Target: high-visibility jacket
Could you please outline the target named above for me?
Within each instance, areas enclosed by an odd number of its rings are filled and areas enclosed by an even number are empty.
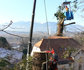
[[[69,8],[66,6],[65,5],[66,12],[69,11]]]

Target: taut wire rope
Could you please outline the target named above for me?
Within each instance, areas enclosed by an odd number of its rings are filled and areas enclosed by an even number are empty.
[[[44,4],[45,12],[46,20],[47,26],[48,36],[49,34],[49,27],[48,23],[47,12],[46,5],[46,1],[44,0]]]
[[[49,37],[49,28],[47,15],[46,3],[46,1],[44,0],[44,2],[45,14],[47,26],[48,35]],[[46,52],[46,70],[48,70],[48,62],[47,64],[48,58],[48,54]],[[48,40],[50,39],[47,39],[47,43],[48,42],[46,47],[48,47],[47,49],[48,51],[49,46],[48,46],[50,42]]]

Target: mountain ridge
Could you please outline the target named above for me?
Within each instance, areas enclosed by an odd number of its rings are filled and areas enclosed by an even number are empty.
[[[6,29],[6,31],[11,32],[17,32],[17,33],[22,32],[25,33],[23,32],[27,33],[28,32],[29,33],[30,32],[30,28],[31,24],[30,26],[31,23],[26,21],[21,21],[17,22],[14,22],[10,27]],[[42,23],[44,24],[37,22],[35,22],[34,25],[33,32],[42,32],[46,33],[44,32],[48,33],[47,27],[47,23]],[[74,24],[72,25],[70,25],[66,26],[64,30],[72,32],[77,32],[84,31],[83,29],[84,27],[80,25]],[[52,34],[56,33],[57,29],[57,23],[55,22],[48,22],[49,33],[51,34],[54,33]],[[1,28],[1,24],[0,26]],[[65,22],[65,24],[66,24],[66,23]],[[7,25],[7,24],[6,23],[6,25]],[[0,31],[0,33],[1,33],[1,32]]]

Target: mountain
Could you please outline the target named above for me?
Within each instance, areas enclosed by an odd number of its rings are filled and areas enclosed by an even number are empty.
[[[8,29],[6,29],[9,32],[9,31],[13,33],[14,32],[15,33],[21,34],[21,33],[26,33],[26,32],[29,33],[30,32],[30,26],[31,26],[31,23],[30,22],[26,22],[26,21],[19,21],[19,22],[15,22]],[[47,23],[43,23],[44,24],[36,22],[34,23],[34,28],[33,28],[33,31],[35,33],[35,32],[43,32],[43,33],[48,33],[48,30],[47,30]],[[68,31],[68,32],[81,32],[81,31],[84,31],[84,26],[78,25],[77,24],[69,25],[68,26],[64,27],[64,31]],[[48,22],[48,28],[49,28],[49,32],[50,34],[55,34],[57,30],[57,23],[56,22]],[[1,27],[1,24],[0,27]],[[6,24],[6,25],[8,25]],[[66,24],[66,23],[65,23]],[[1,32],[0,32],[1,33]],[[1,34],[0,35],[1,35]]]
[[[11,25],[7,30],[13,31],[17,31],[28,32],[30,31],[30,25],[31,27],[30,22],[19,21],[21,22],[16,22]],[[35,22],[34,25],[34,29],[33,27],[34,32],[40,31],[41,32],[47,32],[47,23],[43,23],[43,24]],[[49,25],[49,29],[51,29],[52,27],[56,29],[56,23],[54,22],[50,22],[48,23]],[[55,29],[53,29],[53,30],[54,30]]]

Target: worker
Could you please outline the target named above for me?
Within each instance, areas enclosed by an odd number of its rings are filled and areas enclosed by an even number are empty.
[[[65,8],[67,13],[69,10],[69,9],[66,5]]]
[[[66,16],[65,20],[70,20],[74,18],[73,16],[73,12],[68,10],[70,9],[66,6],[65,5],[66,12],[63,14]]]

